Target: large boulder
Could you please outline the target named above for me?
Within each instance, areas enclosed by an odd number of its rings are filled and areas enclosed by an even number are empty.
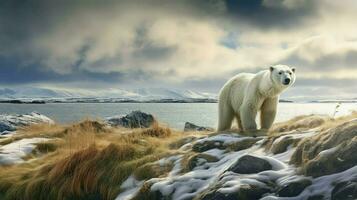
[[[53,124],[54,122],[53,120],[44,115],[40,114],[36,112],[31,112],[33,113],[25,114],[17,114],[13,115],[3,114],[0,115],[0,134],[2,133],[6,133],[10,131],[14,131],[18,129],[20,127],[22,127],[34,124],[38,124],[42,123]]]
[[[194,124],[189,122],[186,122],[184,128],[184,130],[185,132],[190,131],[211,131],[215,130],[213,128],[200,126]]]
[[[272,166],[269,162],[264,159],[257,157],[249,155],[247,155],[240,157],[228,170],[236,173],[243,174],[250,174],[257,173],[268,170],[272,170]]]
[[[108,124],[109,124],[112,126],[119,126],[129,128],[147,128],[151,126],[155,121],[153,115],[139,111],[134,111],[124,116],[115,116],[108,118],[107,119]]]

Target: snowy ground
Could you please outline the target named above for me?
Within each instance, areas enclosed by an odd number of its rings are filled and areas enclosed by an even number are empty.
[[[298,196],[292,197],[279,197],[275,194],[266,194],[261,198],[264,200],[282,200],[286,199],[299,200],[303,200],[314,195],[324,195],[327,199],[331,192],[335,181],[348,181],[356,177],[357,171],[357,166],[340,173],[321,177],[314,179],[297,174],[294,166],[287,164],[295,148],[290,146],[285,152],[274,155],[266,151],[262,145],[267,138],[261,136],[261,140],[251,147],[247,149],[239,151],[227,151],[223,148],[214,148],[200,153],[211,155],[219,159],[217,162],[208,162],[202,159],[194,169],[186,173],[179,173],[183,168],[182,164],[183,154],[191,151],[192,144],[190,143],[181,147],[182,154],[159,160],[159,163],[171,162],[175,165],[167,177],[163,178],[154,178],[147,181],[151,186],[151,192],[159,191],[162,195],[174,200],[183,200],[192,199],[204,191],[217,185],[219,185],[217,192],[228,195],[237,191],[246,185],[255,185],[262,188],[267,187],[266,182],[273,181],[278,185],[282,186],[304,179],[312,180],[312,184],[304,189]],[[272,169],[253,174],[240,174],[227,170],[231,166],[240,158],[245,155],[251,155],[268,161],[272,167]],[[143,181],[137,181],[132,175],[122,186],[123,192],[117,198],[117,200],[129,200],[137,193],[143,184]],[[219,144],[228,145],[250,137],[243,137],[233,134],[223,134],[215,136],[199,139],[194,143],[203,143],[209,141],[214,141],[218,147]],[[297,134],[288,134],[294,138],[298,138],[309,137],[317,133],[313,130]],[[325,154],[336,149],[331,149],[320,153]],[[284,136],[282,136],[274,142],[279,142]]]
[[[24,158],[25,157],[33,151],[36,146],[35,144],[47,141],[49,139],[43,138],[32,138],[28,139],[22,139],[3,146],[0,146],[0,165],[8,165],[21,163],[25,161]]]

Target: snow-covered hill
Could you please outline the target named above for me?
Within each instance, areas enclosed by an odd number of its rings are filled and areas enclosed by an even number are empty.
[[[142,101],[154,100],[169,99],[181,100],[190,99],[216,99],[216,94],[198,92],[190,90],[169,89],[165,88],[145,88],[130,90],[117,89],[111,88],[98,90],[76,89],[65,89],[51,88],[29,87],[23,87],[21,88],[6,88],[0,89],[0,99],[58,99],[81,98],[99,98],[97,99],[109,98],[124,99]]]

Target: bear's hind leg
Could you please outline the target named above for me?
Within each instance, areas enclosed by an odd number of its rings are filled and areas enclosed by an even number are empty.
[[[233,110],[226,106],[220,106],[219,109],[218,130],[218,131],[222,131],[230,129],[231,127],[234,116]]]

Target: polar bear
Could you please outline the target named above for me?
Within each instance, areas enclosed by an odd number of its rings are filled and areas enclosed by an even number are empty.
[[[277,65],[269,68],[269,69],[261,71],[256,74],[246,73],[241,73],[235,76],[225,83],[219,94],[218,110],[219,114],[218,127],[218,131],[223,131],[231,128],[232,121],[236,117],[239,129],[245,132],[250,132],[254,135],[264,135],[273,123],[276,115],[278,102],[279,102],[279,95],[294,83],[296,78],[295,73],[295,69],[285,65]],[[257,131],[256,117],[258,112],[260,112],[261,129]]]

